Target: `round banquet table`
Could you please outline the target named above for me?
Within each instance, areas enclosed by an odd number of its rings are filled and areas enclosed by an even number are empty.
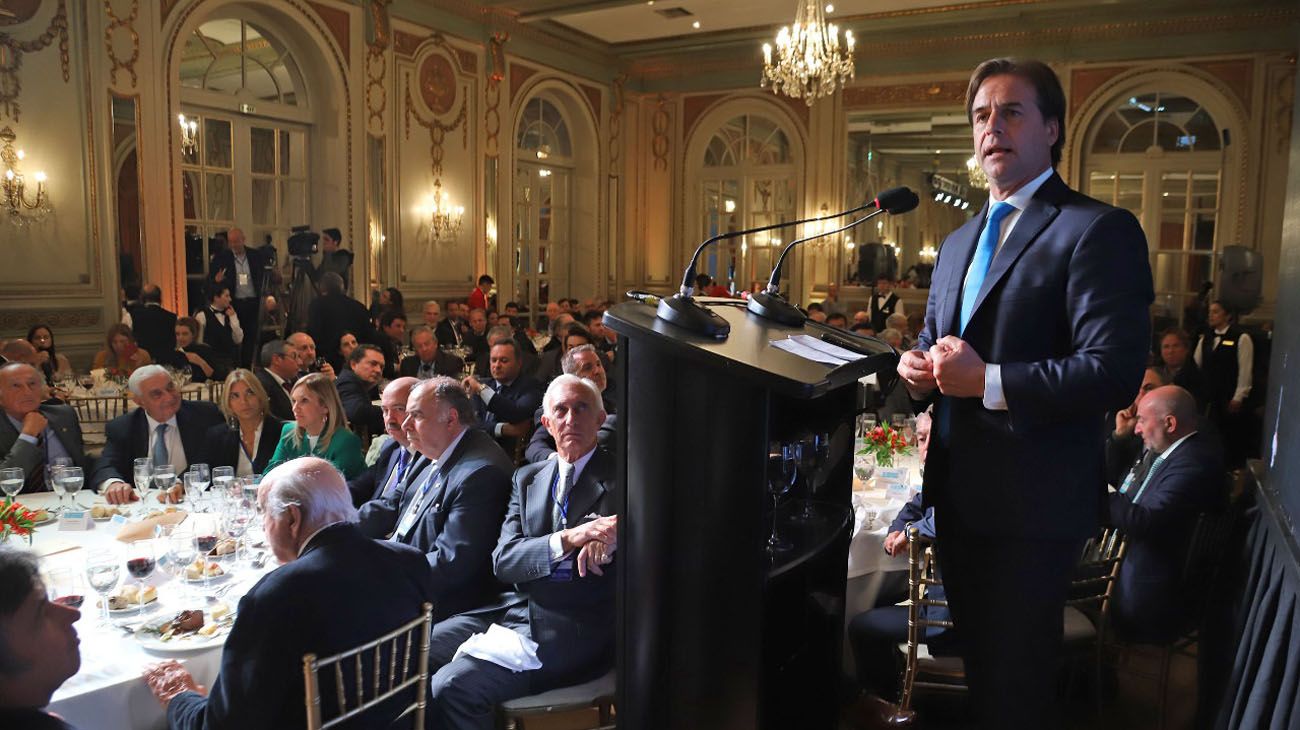
[[[162,652],[144,648],[134,637],[117,628],[99,626],[99,596],[86,586],[81,618],[75,625],[80,641],[81,669],[56,691],[48,708],[79,728],[102,730],[140,730],[166,727],[165,712],[151,694],[141,675],[145,666],[172,657],[186,666],[200,685],[210,687],[218,672],[222,651],[220,642],[201,649]],[[67,568],[83,574],[87,553],[112,545],[122,545],[115,538],[118,526],[111,522],[98,522],[87,531],[60,530],[57,520],[35,529],[31,549],[42,555],[41,566],[43,573]],[[189,604],[183,601],[182,587],[162,570],[156,569],[147,582],[158,587],[158,603],[146,617],[163,619],[184,609],[203,607],[207,603],[195,590]],[[225,593],[219,600],[235,610],[241,597],[276,563],[269,559],[267,567],[257,570],[244,566],[231,566],[231,576],[219,585]],[[20,495],[18,501],[27,507],[51,507],[57,504],[57,497],[50,493]],[[101,498],[84,490],[77,499],[82,505],[103,504]],[[119,587],[133,580],[123,568]],[[215,515],[199,514],[188,519],[215,519]],[[130,616],[111,620],[133,622],[140,620]]]

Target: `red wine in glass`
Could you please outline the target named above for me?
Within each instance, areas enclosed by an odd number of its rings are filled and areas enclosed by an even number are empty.
[[[142,580],[148,577],[154,570],[156,563],[155,559],[150,557],[140,557],[127,560],[127,569],[129,574],[138,580]]]
[[[79,609],[82,605],[84,601],[84,596],[73,594],[58,597],[54,599],[55,603],[75,609]]]
[[[201,554],[208,555],[216,546],[218,539],[216,535],[201,535],[196,538],[197,546]]]

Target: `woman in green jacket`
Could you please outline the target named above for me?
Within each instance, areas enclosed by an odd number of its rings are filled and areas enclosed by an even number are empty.
[[[301,456],[317,456],[331,462],[348,480],[359,476],[365,468],[360,439],[348,429],[342,405],[335,386],[328,376],[318,373],[312,373],[298,380],[290,393],[295,421],[284,424],[279,443],[266,468],[268,472],[279,464]]]

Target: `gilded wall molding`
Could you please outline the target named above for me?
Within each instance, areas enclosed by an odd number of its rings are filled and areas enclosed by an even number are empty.
[[[39,52],[52,44],[57,37],[58,41],[64,83],[70,82],[68,26],[65,0],[58,0],[57,9],[45,31],[35,39],[28,41],[21,41],[13,38],[6,33],[0,33],[0,112],[18,123],[21,110],[18,100],[22,92],[20,74],[24,53]]]
[[[33,308],[0,310],[0,331],[25,331],[34,321],[46,324],[55,330],[83,328],[88,329],[97,329],[103,324],[103,309],[99,307],[83,307],[79,308]]]
[[[367,0],[367,7],[368,11],[366,27],[367,37],[367,43],[372,49],[377,48],[385,51],[391,43],[391,21],[388,7],[392,0]]]
[[[670,125],[671,119],[668,110],[667,98],[663,94],[659,94],[655,100],[655,106],[652,116],[652,128],[653,134],[651,150],[654,159],[653,164],[655,169],[661,171],[667,171],[669,166],[670,140]]]
[[[139,0],[130,0],[130,12],[125,18],[120,17],[113,6],[113,0],[104,0],[104,9],[108,22],[105,28],[105,50],[110,63],[109,77],[111,83],[116,83],[118,71],[123,70],[129,73],[132,89],[137,86],[138,80],[135,66],[140,56],[140,36],[134,25],[139,15]],[[114,36],[120,32],[124,32],[129,40],[132,54],[124,60],[119,57],[117,48],[118,44],[114,42]]]
[[[622,118],[625,108],[625,94],[624,87],[628,77],[624,74],[620,74],[613,80],[612,101],[609,117],[609,174],[613,176],[620,172],[621,154],[620,145]]]
[[[967,80],[953,80],[881,86],[855,86],[847,87],[842,91],[844,109],[862,109],[878,107],[906,106],[931,104],[947,106],[964,103]]]
[[[387,95],[385,82],[387,65],[384,48],[373,45],[368,49],[365,67],[366,86],[367,124],[376,127],[378,132],[382,133],[384,127],[383,116],[386,109]]]
[[[1294,111],[1295,95],[1296,56],[1292,53],[1287,59],[1287,66],[1279,70],[1275,70],[1268,96],[1273,102],[1273,108],[1267,111],[1275,140],[1275,153],[1281,156],[1287,154],[1292,143],[1291,132]],[[1300,140],[1295,140],[1297,144]]]
[[[431,168],[434,177],[439,178],[442,173],[443,147],[446,133],[461,128],[463,148],[468,148],[468,126],[466,122],[468,107],[468,85],[459,84],[453,67],[454,50],[440,33],[430,39],[433,47],[424,53],[417,66],[418,82],[413,85],[411,72],[405,73],[404,102],[405,138],[409,139],[412,120],[429,131]],[[459,111],[453,115],[452,111],[459,100]],[[411,92],[414,85],[418,87],[418,95]],[[444,122],[449,116],[451,121]]]
[[[499,158],[499,150],[501,83],[505,78],[506,68],[503,46],[509,39],[509,34],[502,32],[494,32],[489,40],[489,51],[488,60],[490,72],[488,75],[485,96],[485,156],[489,159]]]

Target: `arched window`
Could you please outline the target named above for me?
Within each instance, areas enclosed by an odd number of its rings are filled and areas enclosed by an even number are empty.
[[[707,238],[726,232],[767,225],[794,219],[796,210],[796,178],[790,142],[785,133],[772,119],[756,114],[742,114],[731,119],[716,129],[704,151],[700,176],[700,189],[703,217],[702,237]],[[735,291],[752,288],[756,281],[766,278],[785,238],[778,230],[720,242],[706,250],[700,271],[711,275],[718,283]]]
[[[1084,167],[1088,195],[1131,211],[1140,221],[1148,239],[1158,304],[1167,307],[1169,316],[1177,320],[1204,283],[1214,280],[1213,255],[1220,244],[1217,228],[1222,183],[1221,132],[1212,116],[1197,99],[1163,90],[1124,95],[1114,100],[1092,125],[1085,140]]]
[[[268,241],[277,246],[284,261],[284,248],[293,226],[310,224],[308,150],[311,116],[303,78],[292,53],[270,30],[236,18],[213,18],[202,23],[187,40],[180,63],[183,115],[197,124],[195,145],[182,148],[182,189],[190,304],[205,301],[202,288],[214,236],[235,226],[243,228],[250,245],[261,245]]]
[[[516,286],[514,300],[535,314],[556,298],[572,296],[574,262],[571,248],[572,212],[570,208],[574,168],[573,149],[568,124],[560,107],[541,95],[526,103],[516,130],[516,165],[514,182],[515,228],[514,270]]]

